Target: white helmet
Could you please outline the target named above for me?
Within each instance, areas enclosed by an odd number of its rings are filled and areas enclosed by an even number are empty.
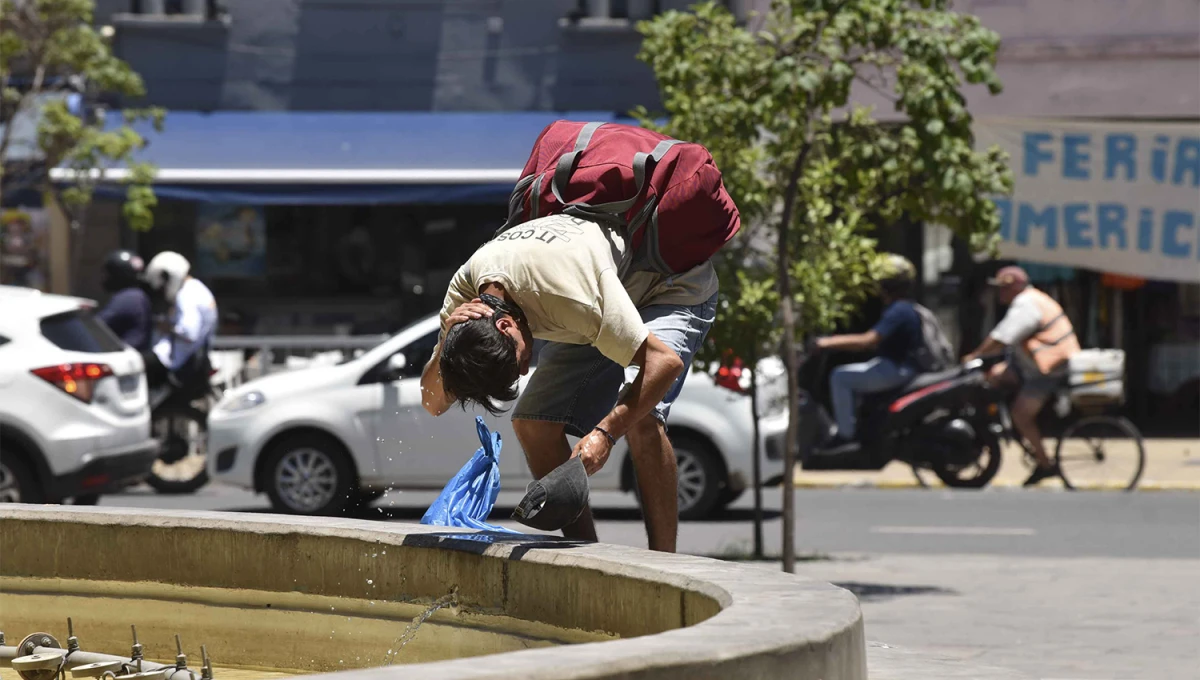
[[[173,303],[179,291],[189,274],[190,270],[190,262],[177,252],[165,251],[156,255],[145,268],[143,278],[152,289],[162,292],[167,301]]]

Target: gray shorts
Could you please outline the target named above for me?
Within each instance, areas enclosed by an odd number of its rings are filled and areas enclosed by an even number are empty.
[[[602,355],[594,346],[549,342],[539,352],[535,371],[514,408],[512,419],[540,420],[565,424],[567,434],[580,437],[589,432],[612,410],[624,388],[636,378],[640,369],[636,366],[624,368]],[[672,403],[678,396],[690,369],[695,352],[699,349],[714,321],[717,298],[715,293],[709,300],[696,306],[654,305],[638,309],[649,331],[677,353],[684,363],[684,370],[654,410],[655,417],[665,424]]]
[[[1065,364],[1047,374],[1043,374],[1031,356],[1020,350],[1015,350],[1010,353],[1009,371],[1013,373],[1020,386],[1019,396],[1028,399],[1043,403],[1066,383],[1067,376],[1067,368]]]

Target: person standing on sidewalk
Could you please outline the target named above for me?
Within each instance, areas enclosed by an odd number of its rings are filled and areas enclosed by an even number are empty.
[[[964,358],[964,362],[1011,348],[1012,364],[1001,363],[992,370],[993,384],[1021,387],[1011,407],[1013,423],[1017,430],[1028,442],[1038,465],[1023,486],[1033,486],[1048,478],[1059,475],[1059,468],[1047,456],[1037,422],[1037,416],[1048,399],[1066,378],[1069,359],[1081,349],[1072,324],[1060,305],[1046,293],[1032,286],[1027,273],[1021,267],[1009,266],[1001,269],[988,283],[996,288],[999,301],[1009,307],[1006,315],[979,347]]]

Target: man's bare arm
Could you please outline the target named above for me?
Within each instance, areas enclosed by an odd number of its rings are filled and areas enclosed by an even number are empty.
[[[684,368],[683,362],[674,351],[651,333],[636,353],[632,363],[639,365],[641,370],[621,401],[599,424],[615,438],[623,437],[633,425],[651,412],[665,396]]]
[[[454,404],[456,400],[448,395],[443,388],[440,370],[441,341],[439,341],[429,361],[424,367],[421,378],[421,390],[422,404],[426,411],[434,416],[439,416],[446,412]]]
[[[1006,348],[1005,344],[988,335],[978,348],[963,358],[964,363],[979,357],[998,353],[1002,351]]]
[[[598,425],[615,440],[623,436],[640,420],[649,415],[667,393],[674,382],[684,369],[684,363],[673,350],[652,334],[649,334],[634,356],[632,363],[641,366],[639,374],[622,399]],[[585,435],[576,445],[573,454],[581,457],[589,476],[603,467],[611,453],[612,446],[607,436],[596,430]]]
[[[817,347],[825,350],[858,351],[871,350],[878,346],[881,339],[879,333],[873,329],[865,333],[829,336],[817,340]]]

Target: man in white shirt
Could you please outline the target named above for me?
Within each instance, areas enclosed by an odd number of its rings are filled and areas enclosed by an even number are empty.
[[[717,279],[710,261],[677,276],[628,271],[631,255],[621,231],[573,216],[555,215],[523,223],[484,244],[452,278],[442,310],[442,337],[422,375],[423,403],[430,414],[441,415],[455,403],[476,403],[497,414],[504,402],[517,398],[516,380],[529,371],[534,338],[549,341],[539,354],[538,367],[513,411],[514,427],[534,476],[539,479],[574,455],[580,457],[589,475],[604,466],[618,438],[627,435],[642,497],[650,548],[674,552],[677,532],[677,474],[675,456],[666,434],[665,421],[671,405],[681,389],[690,363],[715,318]],[[564,528],[566,537],[597,540],[589,509],[574,523]],[[567,435],[582,438],[572,450]]]
[[[216,329],[218,314],[214,296],[202,282],[190,276],[190,263],[178,253],[166,251],[155,256],[146,267],[144,277],[151,289],[161,294],[170,307],[167,325],[157,333],[152,346],[152,353],[166,370],[169,376],[179,380],[199,379],[200,375],[192,375],[196,361],[206,364],[206,353]]]
[[[1046,453],[1036,418],[1047,400],[1064,382],[1070,357],[1081,350],[1071,322],[1060,305],[1048,295],[1031,285],[1028,274],[1018,266],[1009,266],[1001,269],[990,283],[996,288],[1000,302],[1009,306],[1006,315],[977,349],[965,357],[964,361],[1012,348],[1013,365],[998,365],[991,379],[997,384],[1016,384],[1021,387],[1011,407],[1013,423],[1018,431],[1028,442],[1038,465],[1024,485],[1033,486],[1048,478],[1058,475],[1059,470]]]

